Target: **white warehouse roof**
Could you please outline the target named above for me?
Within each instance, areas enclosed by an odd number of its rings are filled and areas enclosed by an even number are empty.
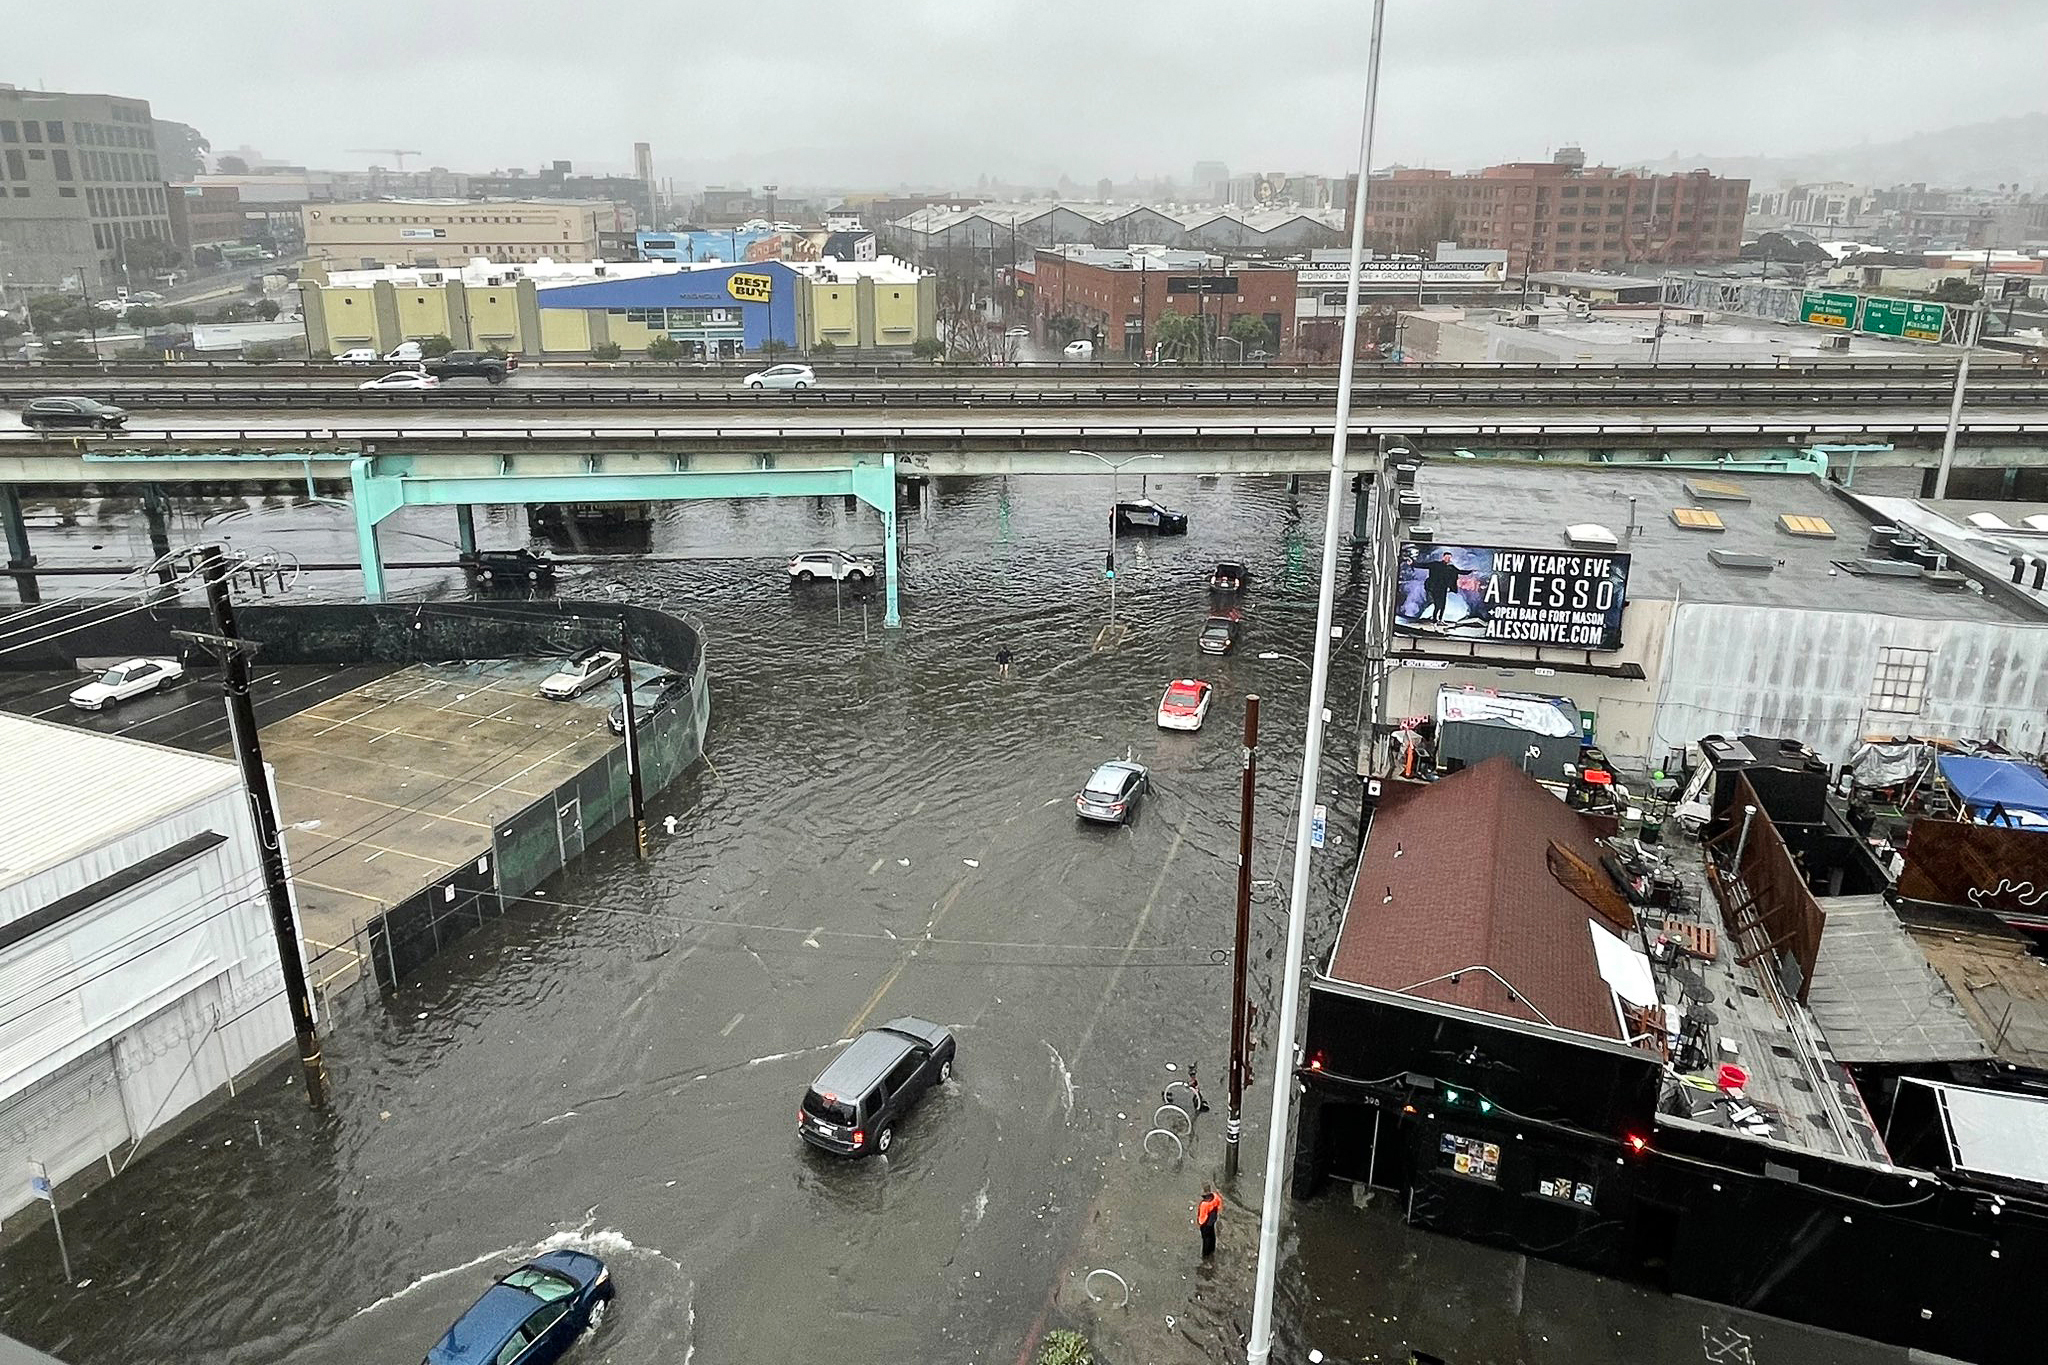
[[[0,756],[4,756],[6,779],[0,786],[0,888],[91,850],[227,788],[239,787],[239,771],[233,760],[200,755],[66,725],[0,713]]]

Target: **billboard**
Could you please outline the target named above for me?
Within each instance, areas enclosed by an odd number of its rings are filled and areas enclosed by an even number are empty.
[[[1400,547],[1394,629],[1403,634],[1460,641],[1487,641],[1584,650],[1619,650],[1630,558],[1626,553],[1573,550],[1554,551],[1450,544],[1412,543]]]

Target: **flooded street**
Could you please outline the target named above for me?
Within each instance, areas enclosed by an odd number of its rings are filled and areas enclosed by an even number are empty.
[[[622,597],[689,613],[707,627],[714,693],[707,762],[650,801],[653,857],[641,866],[622,830],[526,902],[430,961],[399,993],[343,996],[325,1034],[333,1103],[316,1118],[282,1066],[64,1213],[80,1290],[60,1286],[47,1229],[0,1253],[6,1329],[75,1363],[415,1361],[496,1272],[543,1249],[573,1245],[605,1256],[620,1287],[614,1310],[575,1358],[618,1362],[771,1359],[834,1349],[850,1358],[1012,1361],[1024,1347],[1100,1190],[1105,1155],[1139,1136],[1172,1065],[1199,1062],[1221,1109],[1242,697],[1264,697],[1258,879],[1278,875],[1291,822],[1308,670],[1260,650],[1309,655],[1323,487],[1315,480],[1154,480],[1151,492],[1191,517],[1188,537],[1119,542],[1117,612],[1131,634],[1113,653],[1090,650],[1109,607],[1101,570],[1110,478],[946,482],[905,507],[904,630],[884,632],[880,599],[787,585],[782,557],[813,545],[875,546],[879,519],[835,501],[677,504],[660,509],[653,552],[686,562],[595,565],[563,573],[563,596]],[[864,1026],[914,1012],[959,1032],[957,1076],[909,1117],[889,1158],[849,1164],[808,1151],[793,1132],[797,1100],[837,1043]],[[1129,829],[1077,827],[1070,797],[1096,762],[1128,754],[1153,768],[1154,791]],[[236,545],[272,544],[310,562],[347,557],[346,513],[307,507],[232,519]],[[1239,652],[1214,660],[1196,651],[1210,566],[1242,558],[1254,575]],[[1339,652],[1323,799],[1349,801],[1360,649]],[[1152,718],[1167,679],[1205,676],[1219,692],[1204,732],[1167,735]],[[452,515],[409,512],[384,532],[388,560],[429,558],[453,541]],[[1285,899],[1265,887],[1255,909],[1253,999],[1268,1003]],[[1352,826],[1334,810],[1311,904],[1326,907],[1348,874]],[[37,551],[54,564],[133,530],[92,525],[37,531]],[[517,509],[493,509],[478,522],[486,546],[525,541]],[[459,593],[452,573],[394,573],[399,595]],[[1263,1144],[1264,1087],[1248,1101],[1248,1147]],[[995,676],[1002,646],[1017,656],[1011,680]],[[339,574],[312,585],[338,595],[356,588]],[[1354,621],[1361,604],[1353,583],[1338,618]]]

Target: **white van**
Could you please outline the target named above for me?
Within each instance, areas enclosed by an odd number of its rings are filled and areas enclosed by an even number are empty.
[[[1083,339],[1070,342],[1065,346],[1063,354],[1066,359],[1073,360],[1089,360],[1093,359],[1094,349],[1092,341]]]
[[[344,365],[371,365],[381,363],[379,353],[372,347],[356,347],[344,351],[334,357],[336,363]]]
[[[422,358],[420,342],[415,341],[405,341],[385,355],[384,359],[389,362],[419,362]]]

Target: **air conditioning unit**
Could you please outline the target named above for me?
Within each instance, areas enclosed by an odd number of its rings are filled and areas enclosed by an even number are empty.
[[[1513,319],[1513,325],[1519,328],[1534,329],[1538,327],[1541,319],[1539,314],[1533,311],[1517,313]]]
[[[1840,351],[1845,352],[1850,349],[1851,338],[1847,333],[1829,335],[1822,337],[1819,342],[1819,349],[1826,351]]]
[[[1688,311],[1681,314],[1681,322],[1685,325],[1697,327],[1706,325],[1708,315],[1703,311]]]

